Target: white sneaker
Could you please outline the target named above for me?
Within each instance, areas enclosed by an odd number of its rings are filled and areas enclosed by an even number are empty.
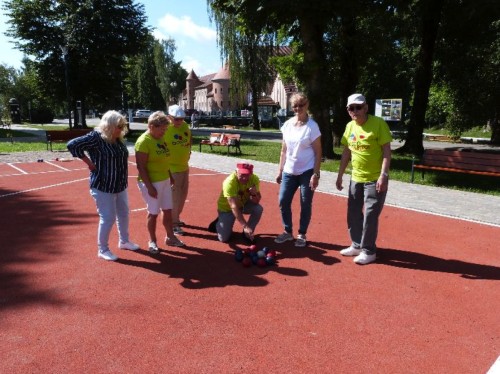
[[[357,256],[355,257],[353,261],[357,264],[364,265],[374,262],[376,259],[376,254],[368,254],[364,252],[362,252]]]
[[[157,254],[161,251],[160,250],[155,242],[151,241],[149,241],[148,245],[148,249],[151,254]]]
[[[298,234],[298,235],[295,242],[295,247],[305,247],[307,245],[306,236],[303,234]]]
[[[351,246],[350,247],[343,249],[340,252],[341,255],[346,256],[357,256],[361,254],[361,249],[359,248],[355,248]]]
[[[118,246],[120,249],[124,249],[134,251],[138,251],[136,250],[140,249],[140,246],[132,242],[128,241],[129,242],[119,242]]]
[[[284,232],[276,237],[274,241],[277,243],[283,243],[286,241],[291,241],[294,239],[292,234],[285,231],[286,232]]]
[[[109,261],[115,261],[119,258],[115,255],[108,249],[109,250],[102,251],[98,251],[98,258],[100,258]]]

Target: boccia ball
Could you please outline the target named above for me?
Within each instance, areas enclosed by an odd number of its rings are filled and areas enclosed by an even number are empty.
[[[244,267],[250,267],[252,264],[252,259],[249,257],[244,257],[241,262]]]
[[[257,264],[259,267],[263,267],[267,266],[267,262],[266,259],[262,258],[259,258],[257,262]]]
[[[266,255],[269,251],[268,247],[263,247],[263,249],[261,250],[263,250]]]
[[[251,252],[257,251],[257,246],[254,244],[252,244],[249,248]]]
[[[258,255],[256,254],[255,254],[251,256],[251,259],[253,264],[257,264],[257,263],[259,259]]]
[[[267,256],[265,260],[266,264],[269,265],[274,265],[276,261],[275,262],[275,257],[271,256]]]
[[[269,252],[268,250],[267,256],[271,256],[276,257],[276,251],[274,250],[270,250]]]
[[[257,252],[257,256],[260,258],[264,258],[266,255],[266,253],[262,250],[261,250]]]
[[[243,251],[238,249],[237,251],[236,249],[235,256],[235,260],[239,262],[243,261],[244,255]]]

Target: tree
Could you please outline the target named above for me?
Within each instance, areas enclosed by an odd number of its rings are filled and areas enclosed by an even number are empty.
[[[85,0],[77,2],[70,1],[37,0],[24,2],[11,0],[5,2],[3,9],[7,11],[10,27],[6,35],[18,40],[16,46],[27,55],[33,57],[40,79],[50,82],[53,87],[47,87],[47,92],[61,101],[69,100],[69,105],[76,113],[76,100],[82,101],[82,110],[93,107],[114,108],[121,107],[122,85],[125,57],[135,55],[142,49],[149,31],[146,25],[146,18],[143,5],[136,4],[131,0]]]
[[[260,124],[258,116],[258,108],[257,104],[261,93],[264,92],[268,84],[276,73],[271,69],[268,61],[273,52],[273,47],[272,38],[267,34],[260,35],[251,31],[247,26],[246,21],[237,14],[222,11],[214,2],[207,1],[213,5],[210,13],[216,23],[218,38],[218,44],[221,50],[221,58],[228,63],[231,76],[231,99],[237,102],[245,102],[242,97],[245,92],[245,87],[250,87],[253,124],[254,130],[260,130]]]

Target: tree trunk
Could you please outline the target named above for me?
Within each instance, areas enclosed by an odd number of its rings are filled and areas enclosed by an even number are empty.
[[[322,135],[322,141],[323,157],[330,158],[334,158],[333,143],[333,135],[330,123],[329,108],[329,99],[325,93],[328,93],[327,80],[323,78],[327,71],[326,62],[323,45],[323,36],[325,27],[314,20],[306,17],[299,19],[301,37],[303,42],[304,50],[304,81],[308,90],[307,94],[310,102],[310,109],[313,115],[314,119],[318,124]]]
[[[500,145],[500,122],[498,118],[498,112],[499,114],[498,110],[495,115],[495,118],[490,121],[490,124],[492,133],[490,143],[493,145]]]
[[[408,131],[405,143],[402,147],[397,150],[398,153],[408,153],[419,156],[424,152],[423,141],[423,132],[425,124],[425,115],[428,103],[429,91],[432,80],[432,67],[437,36],[440,24],[444,0],[424,0],[420,2],[421,25],[421,42],[415,75],[414,103],[411,112]]]

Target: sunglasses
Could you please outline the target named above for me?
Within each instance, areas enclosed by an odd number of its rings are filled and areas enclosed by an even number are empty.
[[[291,107],[294,109],[296,109],[304,107],[306,104],[296,104]]]
[[[362,110],[364,107],[364,105],[352,105],[347,107],[347,110],[351,112],[358,111]]]

